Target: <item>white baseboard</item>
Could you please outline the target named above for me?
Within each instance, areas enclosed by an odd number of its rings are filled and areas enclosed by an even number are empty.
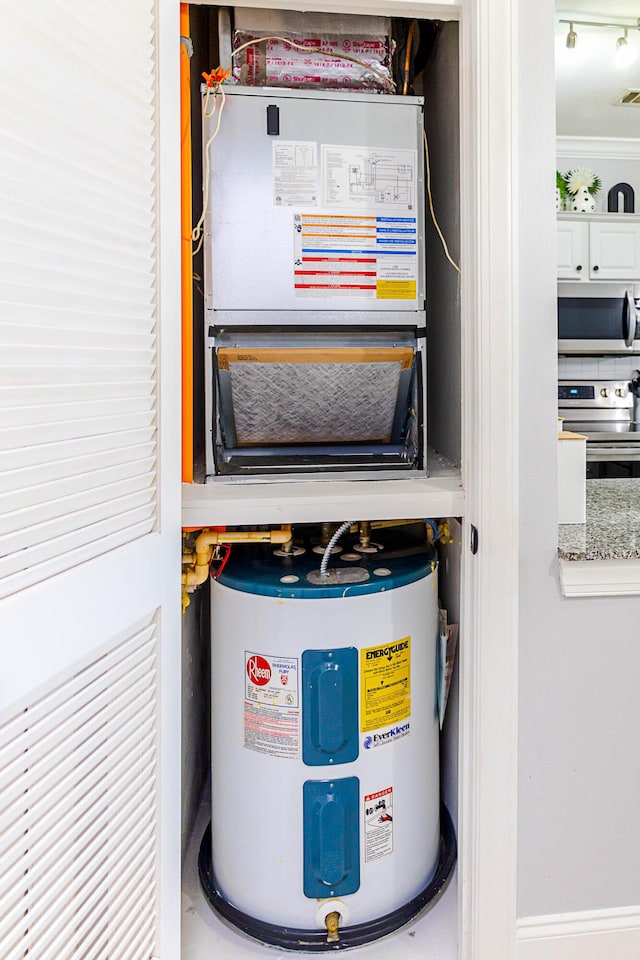
[[[613,960],[638,960],[640,956],[640,906],[523,918],[517,923],[517,960],[602,960],[607,957]]]

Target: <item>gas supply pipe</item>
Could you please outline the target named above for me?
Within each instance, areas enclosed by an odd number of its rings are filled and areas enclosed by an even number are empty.
[[[182,555],[183,572],[182,577],[182,598],[183,614],[189,604],[188,594],[207,580],[215,548],[221,544],[260,543],[270,543],[288,545],[293,541],[293,533],[291,524],[283,524],[279,529],[267,530],[229,531],[204,529],[196,538],[193,549],[184,551]]]

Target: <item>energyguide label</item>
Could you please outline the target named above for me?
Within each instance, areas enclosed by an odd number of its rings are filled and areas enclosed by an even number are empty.
[[[411,694],[410,671],[411,662],[410,649],[411,637],[407,636],[397,641],[362,649],[360,655],[360,713],[361,731],[365,733],[400,724],[409,718],[411,713]],[[388,733],[384,737],[384,742],[391,742],[399,736],[409,731],[409,723]],[[379,734],[374,740],[376,744],[383,739]]]

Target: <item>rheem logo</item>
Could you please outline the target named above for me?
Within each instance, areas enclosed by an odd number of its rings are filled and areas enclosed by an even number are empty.
[[[258,686],[264,686],[271,680],[271,668],[269,662],[259,655],[252,655],[247,662],[246,668],[248,677],[251,682]]]

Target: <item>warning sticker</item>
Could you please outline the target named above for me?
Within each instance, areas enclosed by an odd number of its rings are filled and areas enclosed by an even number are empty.
[[[317,205],[318,188],[317,183],[318,168],[317,163],[317,143],[312,141],[287,141],[277,140],[272,143],[273,201],[275,206],[290,206],[298,204]]]
[[[393,852],[393,788],[389,787],[364,797],[364,810],[365,862],[375,861]]]
[[[283,658],[262,655],[245,651],[245,694],[244,713],[245,747],[268,755],[294,758],[300,755],[300,719],[298,676],[299,658]]]
[[[281,708],[272,708],[262,705],[245,702],[245,733],[244,746],[260,753],[281,757],[298,758],[300,751],[300,742],[299,729],[300,725],[299,710],[288,710]]]
[[[380,729],[407,719],[411,713],[410,664],[410,635],[400,640],[390,643],[367,648],[361,650],[360,673],[360,686],[361,694],[360,713],[361,731],[366,732]],[[390,736],[385,742],[391,742],[394,738]]]
[[[367,212],[357,215],[294,213],[293,219],[294,237],[294,266],[293,270],[294,290],[297,297],[317,298],[356,297],[360,298],[413,300],[417,298],[418,243],[416,217],[394,217]]]

